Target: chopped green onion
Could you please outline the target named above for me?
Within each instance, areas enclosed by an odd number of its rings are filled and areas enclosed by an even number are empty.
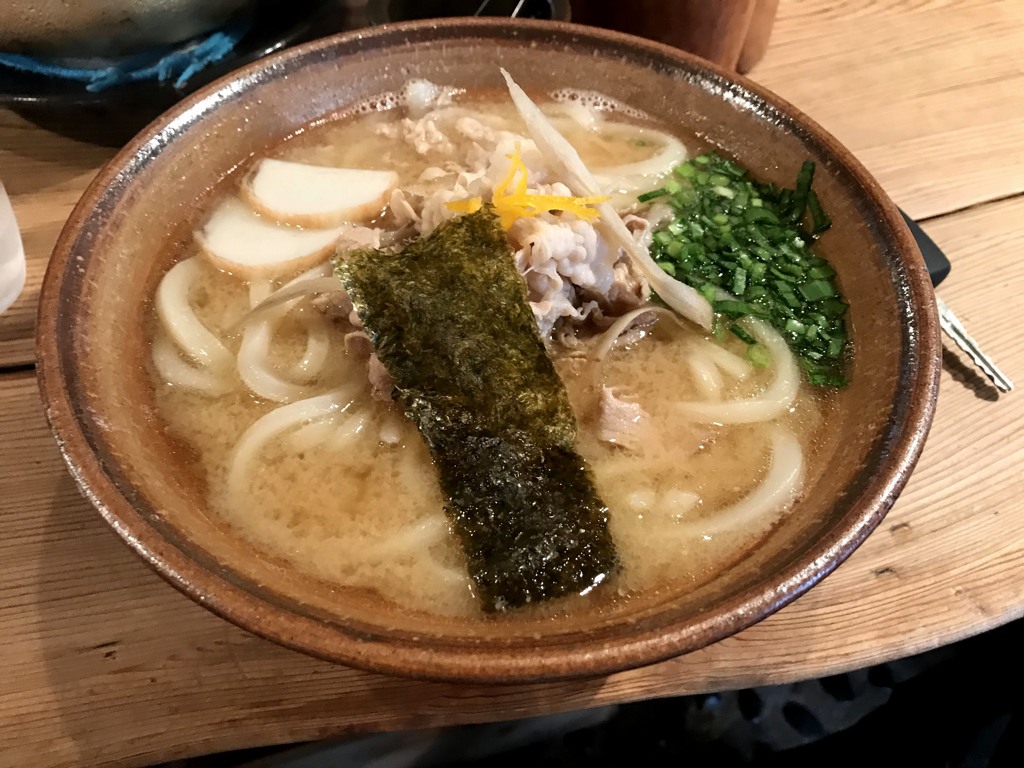
[[[814,266],[807,272],[808,276],[814,279],[828,279],[834,277],[836,273],[829,265],[824,264],[822,265]]]
[[[757,340],[741,327],[737,324],[733,324],[728,328],[731,332],[747,344],[752,346],[757,344]]]
[[[807,205],[812,217],[813,225],[812,234],[816,236],[831,228],[831,220],[825,213],[822,207],[818,196],[814,190],[810,190],[808,196]]]
[[[793,190],[753,181],[742,167],[711,152],[680,164],[662,188],[640,195],[639,201],[665,200],[671,206],[674,216],[654,233],[651,255],[665,272],[697,289],[720,315],[714,331],[719,336],[731,331],[751,346],[757,342],[730,320],[748,315],[764,319],[783,333],[812,383],[832,386],[844,384],[846,338],[844,317],[848,308],[837,290],[835,270],[811,249],[818,236],[832,225],[812,187],[815,167],[810,161],[802,164]]]
[[[713,307],[715,311],[732,316],[741,317],[754,314],[752,307],[748,303],[741,301],[729,300],[713,301]]]
[[[747,273],[745,269],[739,266],[734,272],[732,284],[732,292],[734,295],[743,296],[746,290],[746,285]]]
[[[779,217],[771,210],[761,207],[751,207],[743,211],[743,218],[747,223],[752,224],[759,222],[767,222],[771,224],[779,224]]]
[[[799,284],[797,288],[807,301],[816,301],[827,298],[832,298],[835,294],[835,290],[831,284],[827,281],[822,279],[819,279]]]
[[[719,172],[735,180],[741,179],[747,175],[747,171],[731,161],[725,159],[719,158],[718,168]]]
[[[751,364],[757,367],[766,367],[770,365],[771,361],[771,356],[769,350],[763,345],[759,343],[755,343],[747,347],[747,358]]]
[[[670,191],[666,188],[661,188],[639,195],[637,200],[642,203],[650,201],[660,197],[666,196]]]
[[[788,217],[791,222],[798,223],[803,219],[807,206],[808,199],[812,184],[815,167],[814,163],[805,160],[797,177],[796,186],[792,199],[792,206]]]
[[[686,179],[693,178],[696,172],[694,167],[688,163],[684,163],[674,169],[674,173]]]

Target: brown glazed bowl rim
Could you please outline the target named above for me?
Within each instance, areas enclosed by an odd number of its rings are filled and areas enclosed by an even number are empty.
[[[654,663],[706,646],[754,624],[800,596],[836,568],[881,521],[905,485],[920,455],[935,409],[940,368],[939,333],[932,286],[916,246],[897,209],[863,166],[827,132],[784,100],[748,80],[674,48],[619,33],[561,22],[480,18],[400,23],[328,37],[277,53],[222,78],[190,96],[144,129],[98,174],[71,215],[55,247],[41,290],[37,338],[38,373],[46,414],[64,458],[80,489],[127,544],[174,586],[219,615],[252,632],[307,654],[376,672],[456,682],[529,682],[602,675]],[[887,458],[883,466],[865,468],[874,473],[842,519],[811,546],[807,557],[734,596],[698,622],[677,616],[656,630],[624,631],[614,643],[578,636],[571,642],[532,647],[525,637],[519,649],[504,643],[482,643],[471,648],[422,643],[390,636],[383,627],[378,635],[305,616],[238,585],[202,565],[160,534],[127,500],[88,443],[69,383],[68,351],[58,344],[62,287],[75,247],[85,235],[90,214],[107,199],[123,195],[134,177],[181,128],[214,107],[219,93],[244,87],[253,78],[272,69],[279,78],[328,51],[379,49],[393,44],[514,35],[528,42],[592,42],[665,67],[698,72],[721,90],[722,97],[744,100],[762,121],[765,114],[833,160],[865,190],[874,213],[897,254],[897,296],[904,352],[900,359],[900,388],[910,396],[900,398],[886,432]]]

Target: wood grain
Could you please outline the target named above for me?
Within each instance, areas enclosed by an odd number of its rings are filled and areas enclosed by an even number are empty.
[[[1015,0],[871,0],[796,2],[782,2],[768,53],[749,75],[810,115],[853,151],[909,215],[919,220],[1024,191],[1024,61],[1019,54],[1024,36],[1024,4]]]
[[[10,196],[23,238],[27,262],[26,288],[11,309],[0,315],[0,366],[22,365],[34,362],[33,340],[39,291],[48,258],[61,229],[84,190],[103,164],[114,155],[114,150],[82,143],[40,128],[8,110],[0,109],[0,176]]]
[[[317,661],[259,639],[213,616],[166,584],[126,548],[78,494],[44,422],[32,374],[0,374],[0,495],[4,534],[0,539],[0,659],[7,676],[0,690],[0,753],[10,765],[133,765],[230,748],[295,741],[370,730],[436,726],[516,717],[662,696],[772,684],[830,674],[920,652],[1000,625],[1024,614],[1024,477],[1020,472],[1024,441],[1016,426],[1024,419],[1024,398],[999,395],[949,351],[934,428],[911,484],[881,526],[843,566],[793,605],[739,635],[670,662],[589,682],[527,686],[455,686],[387,678]],[[1011,377],[1024,377],[1024,352],[1004,314],[1024,280],[1022,197],[938,219],[927,229],[953,260],[954,268],[941,293]]]
[[[787,609],[733,638],[664,664],[583,683],[504,687],[465,687],[391,679],[317,661],[275,646],[216,618],[160,580],[117,539],[75,489],[45,424],[32,373],[0,373],[0,665],[0,763],[7,765],[140,765],[187,755],[372,730],[438,726],[529,715],[662,696],[790,681],[829,674],[923,651],[988,629],[1024,615],[1024,477],[1024,439],[1016,429],[1024,417],[1021,393],[1001,396],[948,344],[937,417],[921,462],[902,498],[881,526],[839,570]],[[939,292],[1011,378],[1024,382],[1024,354],[1008,312],[1020,307],[1019,286],[1024,284],[1024,149],[1021,112],[1024,3],[977,0],[783,0],[768,53],[751,75],[807,111],[855,151],[913,217],[934,217],[924,226],[951,258],[954,270]],[[78,196],[112,151],[64,139],[0,109],[0,170],[25,234],[30,280],[21,301],[0,319],[0,367],[31,364],[35,303],[49,250]]]

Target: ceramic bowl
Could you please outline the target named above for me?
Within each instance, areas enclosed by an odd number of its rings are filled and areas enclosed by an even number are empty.
[[[80,0],[70,3],[63,0],[6,0],[0,10],[0,50],[37,56],[71,58],[120,56],[178,43],[210,31],[225,23],[235,14],[255,5],[257,0]]]
[[[47,413],[71,472],[86,495],[126,543],[172,583],[206,607],[258,635],[316,656],[383,673],[459,681],[533,681],[603,674],[656,662],[713,643],[764,618],[812,587],[850,554],[879,523],[908,479],[923,444],[934,411],[939,369],[939,341],[932,289],[922,260],[894,205],[855,158],[809,118],[760,87],[671,48],[611,32],[551,22],[459,19],[389,26],[329,38],[280,53],[222,79],[186,100],[145,129],[101,172],[69,219],[52,257],[42,293],[38,338],[39,371]],[[450,620],[409,611],[317,581],[262,555],[207,513],[201,486],[160,427],[145,363],[149,299],[177,239],[188,238],[202,213],[197,203],[230,172],[297,131],[368,96],[396,89],[411,76],[471,88],[501,88],[499,64],[535,93],[560,86],[599,90],[730,154],[763,179],[789,184],[805,158],[817,162],[816,189],[835,222],[822,247],[836,268],[848,300],[855,348],[849,386],[839,395],[829,427],[832,437],[827,471],[812,477],[798,508],[736,566],[692,587],[638,597],[602,612],[547,619]]]

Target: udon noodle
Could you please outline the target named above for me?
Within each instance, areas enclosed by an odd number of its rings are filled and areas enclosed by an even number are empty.
[[[398,243],[428,234],[457,213],[460,200],[491,193],[522,159],[530,194],[569,197],[573,193],[544,160],[508,99],[468,95],[415,82],[402,93],[377,102],[391,109],[362,109],[301,134],[277,148],[275,159],[308,165],[396,172],[397,183],[371,217],[343,223],[330,248],[314,258],[258,269],[232,268],[203,250],[204,237],[182,252],[158,285],[154,303],[152,369],[158,404],[170,431],[193,447],[212,511],[266,553],[335,585],[369,589],[406,608],[464,615],[479,614],[463,555],[451,533],[429,454],[414,426],[392,399],[370,342],[331,271],[330,257],[360,246]],[[796,362],[780,335],[760,321],[744,320],[746,330],[770,352],[771,365],[759,369],[749,362],[739,339],[722,339],[650,300],[648,285],[592,223],[562,209],[510,221],[509,235],[539,329],[570,397],[579,425],[579,451],[588,462],[607,507],[620,565],[611,581],[587,599],[596,602],[706,579],[735,561],[769,532],[800,495],[827,403],[803,387]],[[560,92],[542,106],[556,127],[576,147],[640,250],[659,214],[656,206],[636,205],[636,193],[655,187],[687,155],[683,141],[633,110],[594,94]],[[220,197],[235,199],[240,182],[229,178]],[[559,602],[554,610],[572,610],[572,598]]]

